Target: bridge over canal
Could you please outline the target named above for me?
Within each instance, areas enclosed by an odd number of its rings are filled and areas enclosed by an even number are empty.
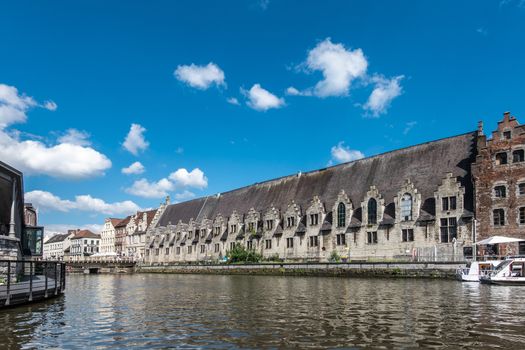
[[[74,273],[96,274],[97,273],[130,273],[134,272],[137,262],[132,259],[86,259],[78,261],[66,261],[66,268],[67,272]]]

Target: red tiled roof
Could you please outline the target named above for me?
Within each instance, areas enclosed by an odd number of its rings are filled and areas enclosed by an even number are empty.
[[[93,238],[100,239],[100,235],[94,233],[89,230],[79,230],[72,239],[72,240],[76,239],[89,238]]]

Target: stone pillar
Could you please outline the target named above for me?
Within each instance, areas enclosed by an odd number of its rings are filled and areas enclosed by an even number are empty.
[[[9,235],[11,237],[15,237],[15,221],[16,201],[16,179],[13,179],[12,192],[12,200],[11,211]]]

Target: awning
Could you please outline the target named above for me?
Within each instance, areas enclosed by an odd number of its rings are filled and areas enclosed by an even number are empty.
[[[509,243],[525,241],[525,239],[512,238],[508,237],[500,236],[494,236],[489,238],[488,238],[478,242],[476,242],[476,245],[488,245],[504,243]]]

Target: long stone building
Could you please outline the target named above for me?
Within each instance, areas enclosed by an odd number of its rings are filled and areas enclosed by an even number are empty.
[[[404,258],[424,260],[458,260],[471,255],[476,232],[479,239],[495,234],[503,233],[525,238],[525,166],[522,155],[525,144],[525,130],[507,112],[489,141],[484,135],[481,124],[476,131],[414,146],[319,170],[279,178],[223,193],[169,205],[159,211],[159,221],[147,231],[145,262],[150,264],[172,262],[215,261],[222,259],[237,242],[249,249],[254,249],[267,258],[304,261],[326,261],[336,255],[343,258],[356,259]],[[503,199],[495,194],[501,183],[510,197]],[[502,152],[507,154],[504,163]]]

